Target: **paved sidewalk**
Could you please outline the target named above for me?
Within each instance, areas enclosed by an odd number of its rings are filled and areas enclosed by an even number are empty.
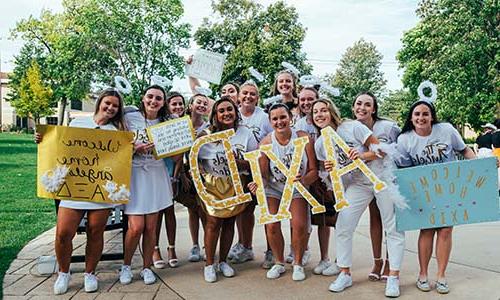
[[[336,298],[349,299],[384,299],[384,284],[380,282],[371,282],[366,278],[371,268],[371,247],[368,235],[368,223],[367,212],[363,217],[354,238],[354,260],[353,273],[354,285],[341,294],[334,294],[328,291],[328,286],[334,277],[312,275],[312,269],[318,261],[319,255],[316,230],[312,234],[310,244],[313,255],[312,260],[306,268],[307,280],[300,282],[293,282],[291,278],[291,266],[287,264],[287,272],[278,280],[269,280],[265,278],[265,271],[260,266],[265,248],[265,241],[262,225],[255,228],[254,248],[257,260],[239,265],[233,265],[237,273],[235,278],[223,278],[220,274],[218,283],[208,284],[203,279],[203,262],[191,263],[186,260],[191,244],[187,223],[187,210],[178,205],[177,210],[177,242],[176,249],[180,259],[180,266],[175,269],[154,270],[160,279],[156,284],[147,286],[140,280],[139,273],[142,265],[139,253],[134,257],[133,264],[134,280],[132,284],[124,286],[118,282],[118,271],[122,261],[100,262],[97,272],[100,282],[99,292],[88,294],[83,291],[83,263],[72,264],[72,279],[68,293],[60,296],[53,296],[53,284],[56,276],[40,277],[31,274],[36,272],[35,259],[41,255],[54,255],[54,229],[49,230],[30,242],[19,254],[8,270],[3,282],[4,292],[4,299],[183,299],[328,299]],[[419,292],[415,286],[418,269],[416,250],[418,231],[407,233],[406,251],[401,276],[401,299],[463,299],[500,300],[500,222],[471,225],[459,226],[454,229],[454,244],[447,275],[451,290],[450,295],[440,295],[434,290],[428,293]],[[117,231],[106,233],[104,252],[121,250],[121,234]],[[83,254],[85,247],[85,239],[82,234],[74,239],[75,254]],[[162,253],[166,259],[166,237],[163,231],[161,243]],[[283,224],[285,239],[289,240],[288,224]],[[430,269],[432,275],[436,273],[436,263],[433,258]],[[334,257],[333,234],[330,248],[331,257]]]

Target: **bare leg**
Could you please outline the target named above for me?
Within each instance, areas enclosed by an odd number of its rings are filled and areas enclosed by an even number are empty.
[[[453,227],[447,227],[445,228],[441,228],[437,230],[436,249],[436,253],[438,269],[437,277],[438,281],[445,278],[445,274],[447,266],[451,252],[452,246],[452,233]]]
[[[72,244],[72,240],[76,233],[79,224],[83,216],[84,212],[83,210],[77,210],[68,208],[60,207],[58,211],[56,231],[55,246],[56,257],[59,267],[60,272],[68,273],[70,265],[72,252],[73,248]]]
[[[156,230],[156,242],[152,258],[154,262],[157,261],[162,260],[161,253],[159,248],[159,244],[161,231],[162,223],[164,216],[166,217],[165,213],[166,209],[159,211],[159,213],[158,220]],[[167,223],[165,226],[167,227]]]
[[[128,228],[125,239],[124,252],[124,265],[131,265],[132,258],[135,252],[140,238],[144,230],[145,222],[145,215],[128,215]],[[154,232],[156,233],[156,228]]]
[[[329,259],[328,249],[329,247],[330,231],[330,227],[328,226],[319,225],[317,228],[318,230],[318,237],[320,249],[321,259],[325,261]]]
[[[156,242],[156,228],[158,220],[159,213],[151,213],[153,214],[148,214],[144,216],[144,227],[142,244],[143,246],[143,268],[150,268],[152,264],[152,256]]]
[[[245,248],[252,249],[253,233],[255,222],[255,217],[254,212],[255,208],[255,204],[251,202],[246,208],[237,218],[237,222],[241,222],[241,224],[237,224],[238,226],[239,241]]]
[[[232,218],[223,219],[221,231],[220,244],[219,257],[219,261],[221,262],[226,261],[228,253],[232,244],[234,235],[234,228],[236,217],[230,217]]]
[[[419,264],[420,268],[419,277],[423,279],[428,277],[428,266],[432,255],[433,245],[433,240],[436,229],[422,229],[420,232],[418,242],[418,252]]]
[[[199,235],[199,221],[200,217],[198,214],[198,209],[188,208],[189,220],[189,225],[190,233],[193,245],[198,245],[199,243],[198,239]]]
[[[103,249],[104,240],[103,236],[108,218],[110,213],[110,209],[102,209],[98,210],[89,210],[87,213],[87,238],[85,258],[85,273],[91,273],[95,272],[96,267],[101,257]]]
[[[374,264],[371,272],[369,276],[370,280],[379,280],[380,276],[383,266],[383,260],[381,255],[382,249],[382,237],[383,239],[382,223],[379,209],[375,200],[372,200],[369,205],[370,221],[370,233],[372,249]]]
[[[175,246],[176,236],[176,218],[175,214],[174,205],[169,206],[171,207],[166,208],[165,213],[165,224],[169,246]],[[174,247],[170,247],[169,249],[168,247],[168,259],[177,259],[177,256]]]
[[[302,265],[302,257],[307,245],[308,237],[307,229],[308,209],[307,203],[304,199],[300,198],[296,198],[291,201],[290,210],[292,214],[291,224],[292,230],[292,247],[294,251],[294,263],[298,265]]]
[[[214,217],[212,216],[206,215],[206,223],[205,230],[204,239],[206,254],[206,265],[213,265],[214,263],[215,252],[220,233],[222,224],[224,219]]]

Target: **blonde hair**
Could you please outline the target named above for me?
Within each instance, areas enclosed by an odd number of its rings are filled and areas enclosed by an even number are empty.
[[[320,134],[321,134],[321,128],[318,127],[314,121],[314,109],[313,111],[314,106],[318,103],[324,103],[327,107],[329,111],[331,117],[331,121],[333,124],[334,129],[337,129],[343,121],[341,117],[340,111],[332,101],[326,98],[321,98],[314,101],[311,107],[311,113],[313,124],[317,129]]]
[[[254,87],[257,93],[257,96],[260,97],[260,94],[259,89],[255,82],[251,80],[249,80],[245,82],[240,86],[240,92],[245,86],[249,86]]]

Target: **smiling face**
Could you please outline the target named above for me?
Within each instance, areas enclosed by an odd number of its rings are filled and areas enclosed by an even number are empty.
[[[236,119],[236,111],[234,106],[231,102],[227,101],[223,101],[217,105],[216,111],[216,115],[217,123],[221,125],[221,126],[225,128],[229,128],[234,127],[234,123]]]
[[[168,107],[169,112],[178,116],[182,116],[182,115],[184,112],[184,102],[182,97],[180,96],[175,96],[169,100]]]
[[[209,102],[207,98],[203,96],[199,95],[197,97],[196,95],[190,106],[191,112],[199,115],[206,116],[208,115],[208,108]]]
[[[291,95],[294,87],[294,81],[293,76],[289,73],[286,72],[279,74],[276,80],[278,92],[283,95]]]
[[[290,112],[284,107],[280,107],[270,110],[269,115],[269,117],[271,125],[275,132],[279,133],[284,132],[290,131],[291,117]]]
[[[431,130],[432,126],[432,122],[433,120],[431,110],[428,106],[424,104],[420,104],[415,107],[412,113],[411,117],[411,121],[416,131],[427,131]]]
[[[97,114],[98,116],[103,118],[109,121],[110,120],[114,117],[115,117],[119,110],[120,105],[120,101],[118,97],[114,96],[105,96],[100,102]]]
[[[160,109],[165,106],[165,100],[163,91],[162,91],[158,89],[152,88],[147,90],[142,100],[142,102],[144,106],[145,113],[151,118],[156,118]]]
[[[309,114],[311,111],[312,103],[317,99],[316,94],[311,90],[307,89],[303,89],[300,93],[299,95],[298,102],[298,106],[302,114]]]
[[[221,97],[226,96],[230,97],[236,104],[238,100],[238,91],[236,87],[232,84],[227,84],[223,86],[221,90]]]
[[[373,98],[369,95],[365,94],[361,94],[363,95],[358,96],[354,102],[353,107],[352,106],[353,113],[356,119],[357,120],[361,122],[368,121],[373,121],[373,116],[375,113],[375,106]]]
[[[316,102],[312,107],[312,116],[313,124],[322,129],[332,124],[332,117],[330,111],[327,104],[322,102]]]
[[[255,86],[251,85],[245,85],[241,87],[241,90],[239,94],[239,105],[243,108],[252,109],[256,106],[259,99],[259,95],[257,90]]]

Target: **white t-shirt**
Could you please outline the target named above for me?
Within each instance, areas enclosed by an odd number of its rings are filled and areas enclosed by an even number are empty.
[[[455,151],[463,151],[466,147],[466,146],[459,133],[450,123],[437,123],[432,126],[431,134],[427,136],[420,136],[413,130],[404,133],[399,136],[397,142],[397,147],[402,157],[398,163],[401,166],[414,166],[448,162],[456,160]]]
[[[339,136],[345,141],[350,148],[355,148],[361,153],[365,152],[368,150],[364,145],[366,141],[373,132],[360,122],[355,120],[345,120],[339,126],[336,131]],[[319,161],[326,161],[326,153],[324,149],[324,136],[322,135],[315,141],[315,148],[316,156]],[[353,162],[348,158],[348,153],[343,152],[337,144],[332,141],[336,150],[337,156],[338,154],[337,160],[341,168]]]
[[[227,162],[227,158],[223,146],[221,142],[217,142],[213,143],[204,144],[200,149],[198,159],[200,159],[203,169],[207,172],[218,177],[225,177],[230,176],[230,171]],[[253,135],[247,127],[239,126],[234,135],[230,139],[231,146],[236,159],[244,159],[243,153],[252,151],[257,149],[257,143]]]
[[[276,155],[281,162],[288,168],[290,168],[292,161],[295,148],[293,141],[298,138],[297,130],[292,129],[292,134],[288,144],[286,145],[281,145],[277,140],[274,131],[271,135],[272,143],[272,150]],[[269,165],[272,183],[277,183],[281,185],[278,190],[282,190],[286,181],[286,176],[283,174],[272,160],[269,160]],[[307,155],[304,149],[299,169],[299,173],[303,176],[306,174],[308,161]]]
[[[295,129],[298,130],[305,131],[311,138],[313,143],[314,142],[315,142],[319,135],[317,128],[311,123],[307,123],[307,116],[303,116],[305,117],[300,118],[294,126]]]
[[[242,120],[239,124],[246,127],[253,133],[255,139],[258,143],[268,134],[273,130],[270,123],[269,118],[267,113],[265,113],[263,109],[259,107],[255,107],[255,109],[252,115],[248,117],[244,116],[240,111],[240,113]]]
[[[373,135],[382,143],[389,144],[396,143],[401,130],[395,122],[390,120],[380,119],[374,123],[373,129]]]
[[[142,113],[138,111],[125,114],[125,118],[129,131],[134,132],[134,144],[145,144],[150,142],[146,132],[146,128],[157,124],[160,122],[159,119],[151,120],[146,119]],[[152,148],[148,153],[134,153],[132,163],[133,166],[164,166],[163,160],[156,160],[153,154]]]
[[[64,207],[66,208],[86,210],[107,209],[117,206],[116,204],[90,202],[82,201],[62,200],[60,203],[60,207]],[[95,123],[93,117],[82,117],[80,118],[76,118],[70,122],[69,127],[74,127],[94,129],[111,130],[117,131],[117,128],[113,124],[109,123],[105,125],[99,125]]]

